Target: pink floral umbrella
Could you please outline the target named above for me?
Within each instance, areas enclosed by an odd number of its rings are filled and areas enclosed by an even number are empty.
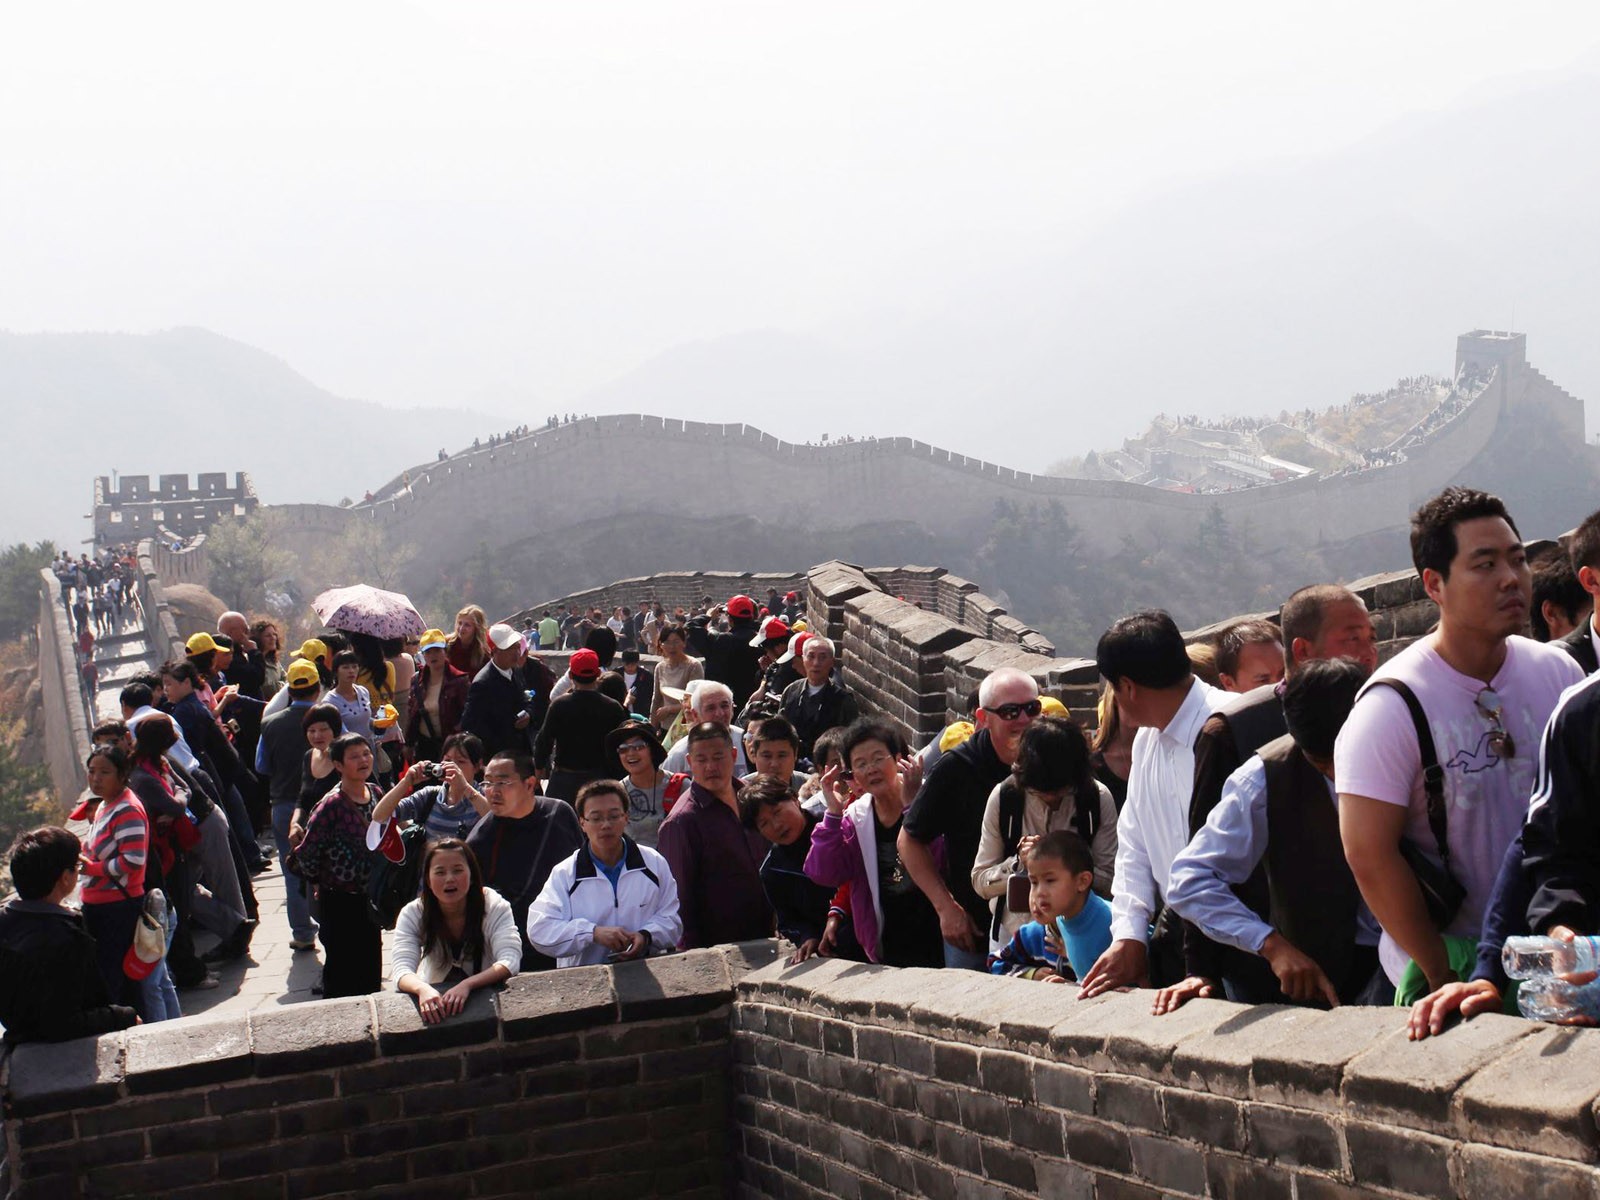
[[[312,608],[326,626],[349,633],[361,633],[383,640],[420,636],[427,629],[424,620],[407,596],[366,585],[355,585],[327,590],[312,601]]]

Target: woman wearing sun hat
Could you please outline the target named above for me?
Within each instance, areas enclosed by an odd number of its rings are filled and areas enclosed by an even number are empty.
[[[687,774],[661,770],[667,754],[654,727],[645,722],[634,720],[619,726],[606,736],[605,747],[611,774],[622,783],[628,794],[628,833],[637,842],[654,846],[657,827],[676,801],[689,790],[691,780]]]
[[[458,730],[471,679],[448,661],[448,638],[441,629],[429,629],[422,636],[420,646],[422,665],[411,681],[405,738],[413,749],[413,761],[439,761],[443,741]]]

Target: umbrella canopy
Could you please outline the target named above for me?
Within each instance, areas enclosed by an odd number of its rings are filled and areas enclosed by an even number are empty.
[[[326,626],[346,632],[364,634],[383,640],[420,636],[426,629],[425,622],[406,595],[379,589],[365,584],[331,589],[318,595],[312,602],[313,609]]]

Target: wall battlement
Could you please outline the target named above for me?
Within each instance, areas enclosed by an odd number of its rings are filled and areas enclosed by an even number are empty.
[[[110,477],[97,477],[94,487],[93,519],[97,544],[130,542],[155,535],[164,529],[179,537],[193,537],[221,519],[247,516],[260,505],[249,473],[236,472],[231,483],[225,471],[195,475],[193,483],[187,474],[163,474],[153,488],[148,475],[121,475],[114,488]]]

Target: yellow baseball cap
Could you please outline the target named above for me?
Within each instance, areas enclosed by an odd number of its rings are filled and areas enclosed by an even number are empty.
[[[302,690],[320,686],[321,678],[316,666],[308,659],[302,658],[290,664],[285,675],[287,684],[291,689]]]
[[[202,631],[191,636],[186,643],[186,655],[194,656],[219,649],[218,644],[210,633]]]
[[[1040,700],[1042,715],[1061,718],[1069,717],[1069,711],[1060,699],[1049,696],[1042,696]]]
[[[328,646],[321,639],[312,638],[306,640],[295,652],[295,657],[312,660],[322,661],[326,664],[329,658]]]

